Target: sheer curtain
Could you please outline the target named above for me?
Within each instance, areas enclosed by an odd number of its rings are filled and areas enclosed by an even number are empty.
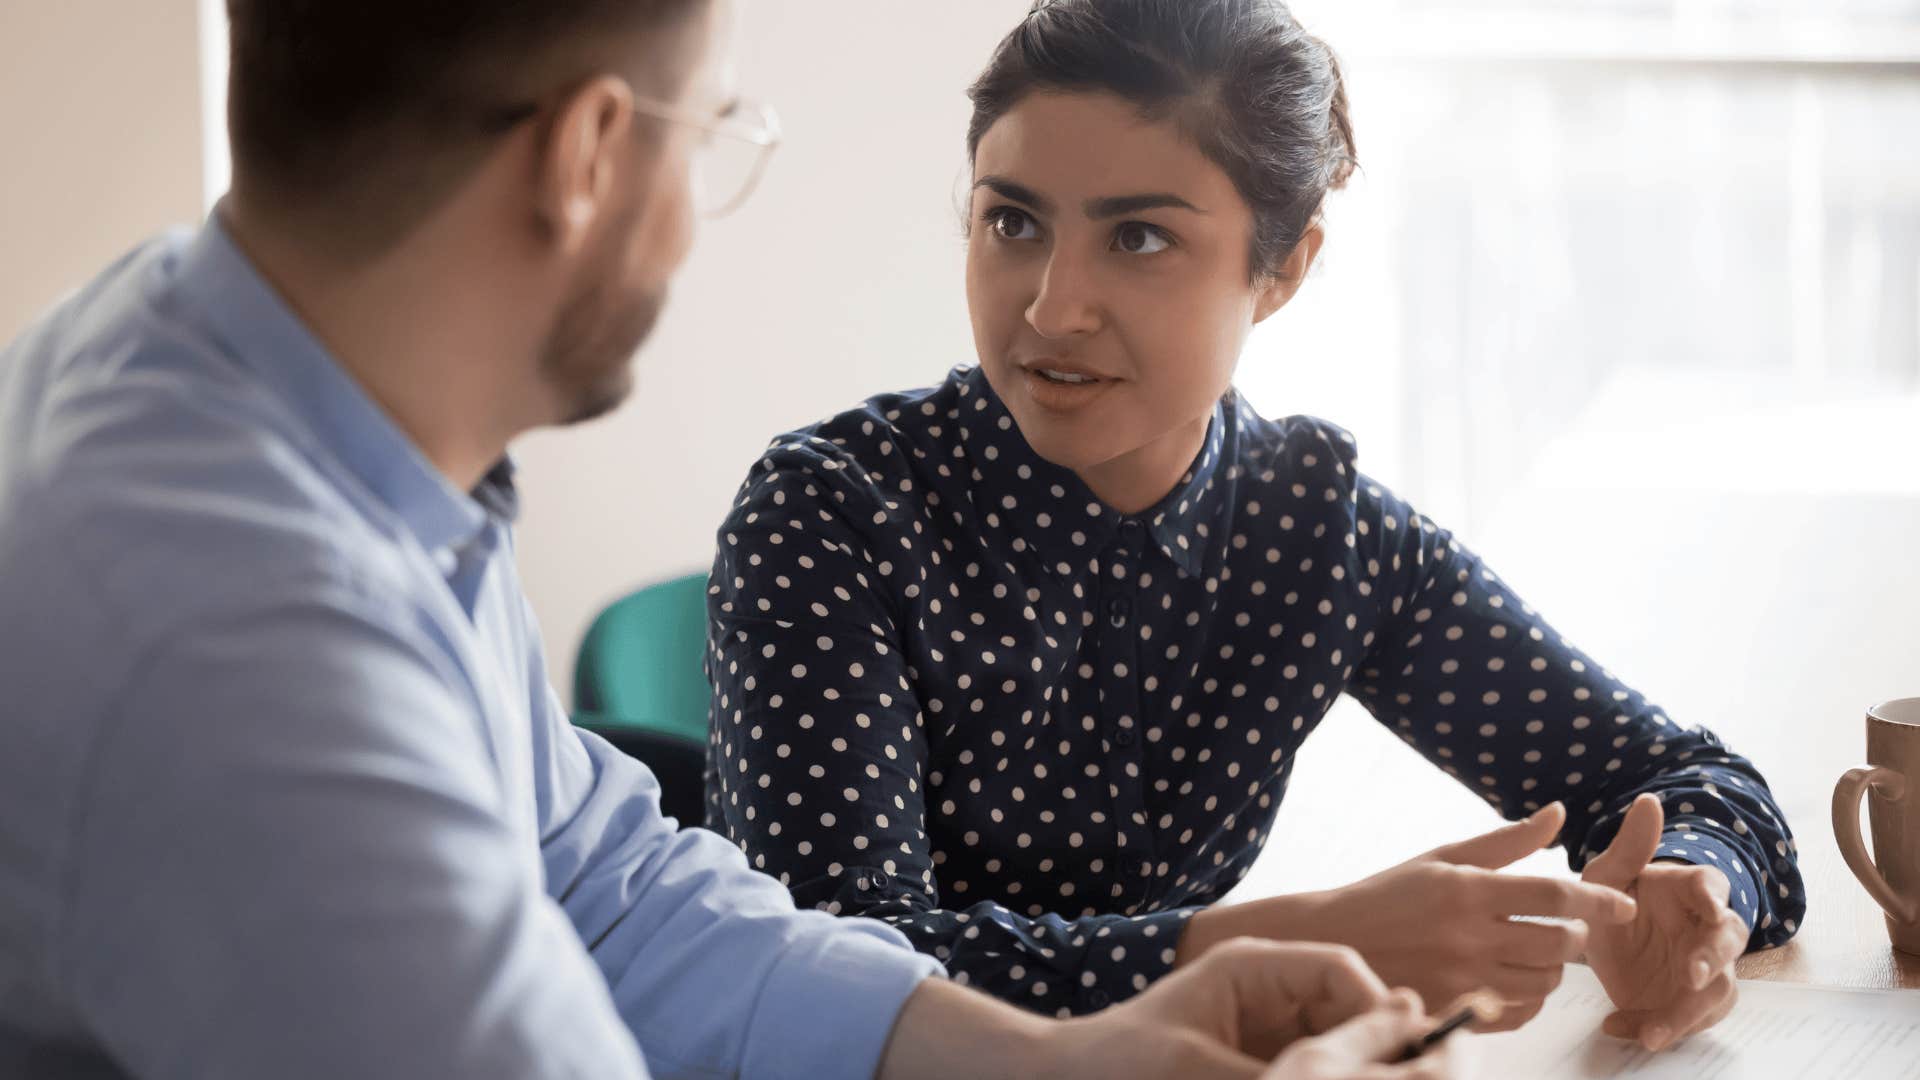
[[[1561,630],[1684,723],[1706,724],[1760,764],[1804,838],[1820,833],[1833,778],[1859,751],[1861,713],[1873,702],[1920,691],[1920,207],[1920,0],[1296,0],[1295,11],[1345,59],[1365,173],[1329,205],[1323,262],[1294,303],[1254,333],[1238,376],[1241,389],[1266,415],[1314,412],[1354,431],[1364,467],[1466,540]],[[1325,849],[1314,823],[1346,812],[1360,784],[1423,808],[1378,842],[1378,867],[1451,839],[1474,800],[1343,700],[1308,747],[1274,837],[1237,896],[1341,884],[1352,855]],[[1538,854],[1528,868],[1549,871],[1558,857]]]
[[[1768,385],[1777,397],[1879,397],[1920,393],[1920,136],[1920,3],[1915,0],[1453,0],[1443,3],[1343,0],[1294,6],[1346,56],[1366,174],[1330,208],[1328,259],[1297,305],[1257,333],[1242,371],[1241,388],[1267,413],[1315,410],[1356,429],[1371,460],[1462,527],[1486,522],[1551,442],[1623,379],[1723,405]]]

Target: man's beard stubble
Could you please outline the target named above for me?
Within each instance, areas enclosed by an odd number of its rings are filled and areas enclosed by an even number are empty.
[[[611,267],[608,272],[589,275],[589,282],[561,309],[542,352],[541,368],[562,407],[562,425],[577,424],[603,416],[621,404],[633,389],[633,358],[651,332],[666,304],[666,286],[623,296]]]

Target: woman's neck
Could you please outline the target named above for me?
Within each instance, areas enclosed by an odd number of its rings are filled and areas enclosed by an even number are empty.
[[[1174,489],[1205,445],[1212,417],[1209,413],[1177,428],[1156,440],[1111,460],[1076,471],[1080,478],[1101,502],[1124,515],[1137,514],[1159,503]]]

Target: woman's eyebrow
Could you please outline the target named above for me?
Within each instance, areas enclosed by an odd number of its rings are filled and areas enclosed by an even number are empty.
[[[1090,218],[1097,220],[1123,216],[1145,210],[1167,208],[1180,209],[1199,214],[1207,213],[1179,196],[1171,193],[1148,193],[1133,195],[1106,197],[1089,200],[1083,204],[1083,211]]]
[[[1095,220],[1108,219],[1146,210],[1171,208],[1202,214],[1206,212],[1178,195],[1164,192],[1095,198],[1082,203],[1082,209],[1086,216]],[[1055,208],[1053,201],[1022,184],[1000,175],[989,174],[976,180],[974,189],[985,188],[1008,200],[1026,205],[1043,214],[1051,214]]]
[[[1024,186],[1003,176],[995,175],[987,175],[979,178],[974,185],[975,189],[986,188],[1011,201],[1022,203],[1044,214],[1050,214],[1054,208],[1052,201]]]

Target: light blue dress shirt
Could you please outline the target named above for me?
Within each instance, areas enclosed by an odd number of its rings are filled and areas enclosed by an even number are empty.
[[[870,1076],[905,997],[938,968],[887,927],[794,910],[785,888],[750,869],[732,844],[661,816],[652,774],[570,723],[549,687],[539,639],[513,567],[511,468],[503,464],[471,495],[452,489],[324,350],[216,223],[131,253],[0,354],[0,932],[0,1076],[217,1078]]]

